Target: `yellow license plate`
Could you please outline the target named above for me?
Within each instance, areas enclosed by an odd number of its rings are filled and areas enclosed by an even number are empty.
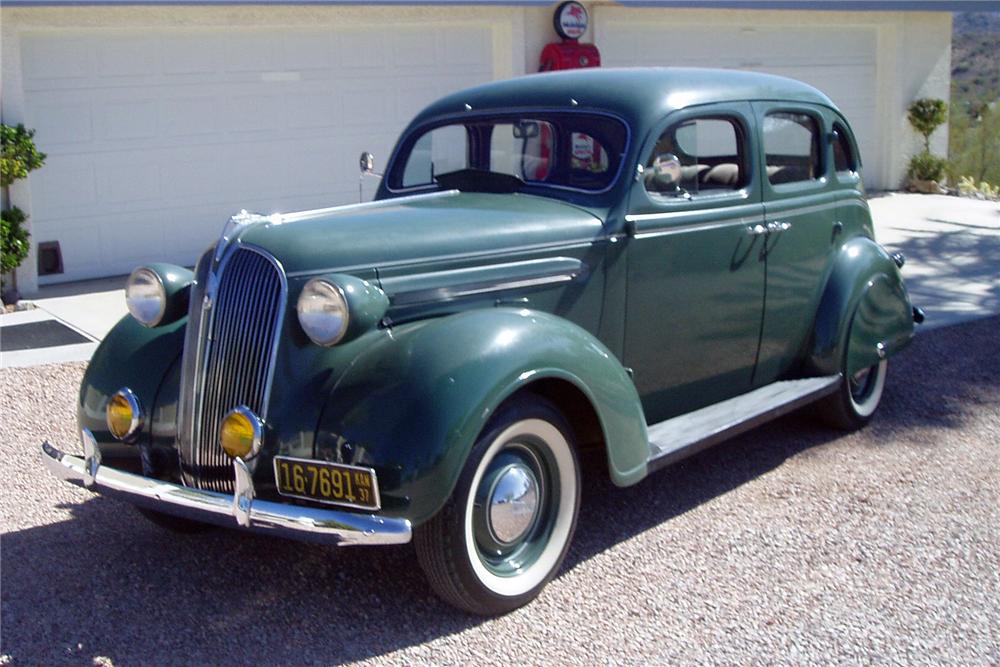
[[[288,457],[279,456],[274,458],[275,477],[279,494],[285,496],[370,510],[380,510],[380,500],[375,472],[371,468]]]

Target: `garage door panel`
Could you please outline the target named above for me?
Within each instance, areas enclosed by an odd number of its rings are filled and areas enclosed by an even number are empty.
[[[281,40],[275,33],[259,31],[240,31],[227,34],[224,39],[224,50],[225,56],[224,67],[227,72],[257,72],[280,69]]]
[[[436,35],[431,35],[429,40],[426,33],[414,31],[403,31],[394,37],[389,45],[391,51],[393,68],[414,69],[433,67],[438,61],[437,54]]]
[[[384,69],[386,64],[386,50],[381,31],[369,30],[357,30],[338,33],[331,37],[341,61],[345,67],[351,70],[361,70]]]
[[[91,69],[91,47],[88,39],[82,36],[76,37],[54,34],[31,34],[23,36],[22,57],[24,72],[24,84],[26,89],[32,89],[32,83],[42,88],[63,82],[90,77]]]
[[[91,211],[98,201],[95,164],[90,156],[49,154],[44,168],[31,174],[32,200],[32,218],[33,226],[37,221],[55,217],[77,215],[82,211],[87,212]]]
[[[113,141],[145,139],[154,139],[161,135],[160,124],[160,101],[157,96],[142,96],[135,99],[106,99],[97,103],[95,110],[95,129],[98,140]]]
[[[225,105],[218,95],[201,96],[172,96],[162,102],[163,112],[163,136],[170,144],[181,138],[192,138],[197,139],[216,135],[226,128],[224,115]]]
[[[100,201],[113,206],[144,203],[157,203],[165,194],[161,189],[161,172],[159,162],[151,160],[149,156],[141,154],[123,155],[113,163],[105,163],[98,170],[98,190]]]
[[[281,44],[283,56],[283,66],[288,69],[303,70],[317,70],[321,71],[338,68],[343,64],[334,38],[326,31],[317,31],[283,36]]]
[[[195,31],[191,33],[168,33],[157,36],[157,48],[161,55],[160,64],[162,73],[171,76],[175,81],[186,75],[194,75],[197,80],[206,77],[216,77],[224,50],[221,41],[212,38],[201,31]]]
[[[221,175],[225,172],[226,165],[222,164],[217,151],[211,148],[195,148],[176,152],[180,153],[162,161],[162,176],[171,196],[188,203],[199,203],[217,200],[224,191]]]
[[[492,61],[491,38],[487,30],[469,30],[467,31],[447,31],[442,34],[442,38],[444,51],[443,56],[446,62],[458,63],[467,63],[470,68],[478,70],[489,66]]]
[[[151,50],[147,39],[143,37],[119,37],[118,39],[103,41],[96,46],[96,75],[101,78],[110,77],[146,77],[151,72],[157,73],[160,69],[159,54],[158,50]]]
[[[280,126],[282,111],[282,100],[276,96],[253,94],[227,96],[225,105],[226,113],[223,121],[228,133],[273,132],[275,127]]]
[[[341,98],[335,94],[327,82],[320,86],[309,86],[314,92],[303,92],[293,93],[298,103],[292,105],[288,105],[284,120],[288,129],[308,129],[331,128],[338,126],[338,120],[343,114],[343,107]]]
[[[36,130],[36,140],[43,151],[49,152],[91,142],[93,138],[93,119],[89,93],[82,91],[66,93],[55,93],[47,92],[29,96],[26,106],[26,117],[31,119],[30,125]]]
[[[165,240],[165,220],[162,212],[141,217],[123,214],[106,216],[100,222],[102,230],[102,256],[105,263],[116,264],[126,258],[131,262],[155,262],[160,257]]]

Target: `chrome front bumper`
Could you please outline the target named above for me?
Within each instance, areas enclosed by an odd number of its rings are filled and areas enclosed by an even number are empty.
[[[410,542],[412,531],[409,520],[329,509],[307,507],[256,499],[249,470],[243,460],[235,459],[236,493],[232,496],[215,492],[195,489],[103,466],[93,435],[85,429],[81,434],[85,452],[84,458],[63,453],[45,441],[42,446],[43,459],[50,471],[59,478],[110,497],[116,497],[136,505],[197,521],[300,540],[338,545],[397,544]]]

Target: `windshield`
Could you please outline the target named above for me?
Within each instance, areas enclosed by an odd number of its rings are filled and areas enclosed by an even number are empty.
[[[390,178],[390,186],[394,189],[441,187],[480,191],[513,191],[552,187],[596,192],[608,188],[616,179],[626,146],[627,131],[620,121],[606,116],[573,113],[569,114],[532,114],[474,119],[433,126],[415,134],[403,147]]]

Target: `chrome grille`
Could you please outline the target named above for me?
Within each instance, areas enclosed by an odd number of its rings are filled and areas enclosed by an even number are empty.
[[[196,354],[195,363],[189,366],[194,377],[185,378],[192,396],[190,443],[180,448],[185,483],[198,488],[231,493],[235,489],[232,463],[218,443],[218,428],[226,412],[243,404],[265,420],[275,345],[284,305],[286,286],[282,270],[273,258],[254,248],[240,247],[224,258],[217,272],[218,281],[210,280],[204,303],[192,305],[202,309],[201,317],[189,319],[189,326],[197,326],[199,330],[193,349],[186,349],[184,354]]]

